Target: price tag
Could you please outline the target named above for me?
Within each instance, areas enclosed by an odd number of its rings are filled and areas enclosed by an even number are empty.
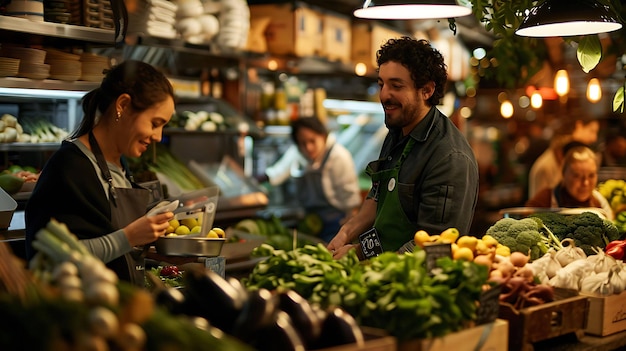
[[[447,243],[439,243],[437,244],[424,245],[424,249],[426,253],[426,267],[428,272],[429,272],[436,267],[436,260],[442,257],[451,257],[452,255],[451,248],[451,244]]]
[[[371,229],[359,235],[359,241],[361,245],[361,249],[364,257],[367,259],[380,255],[383,251],[382,245],[379,238],[378,234],[375,228],[371,228]]]

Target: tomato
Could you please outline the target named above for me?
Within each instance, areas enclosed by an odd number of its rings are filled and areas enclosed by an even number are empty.
[[[165,266],[161,268],[160,274],[161,276],[172,277],[177,276],[181,273],[180,272],[177,266],[171,265],[167,266]]]

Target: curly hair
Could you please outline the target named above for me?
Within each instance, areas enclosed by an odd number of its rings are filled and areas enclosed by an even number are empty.
[[[437,105],[443,97],[447,80],[447,68],[442,55],[439,51],[432,47],[428,41],[423,39],[417,40],[406,36],[395,39],[389,39],[376,53],[378,67],[389,61],[397,62],[401,64],[409,70],[416,89],[422,88],[427,82],[432,81],[435,83],[435,89],[433,94],[427,101],[432,105]]]

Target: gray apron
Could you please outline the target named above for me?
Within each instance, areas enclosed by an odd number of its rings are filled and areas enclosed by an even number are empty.
[[[339,230],[341,221],[345,216],[345,212],[332,206],[324,194],[322,183],[322,173],[330,154],[332,150],[332,145],[327,152],[318,169],[303,171],[298,174],[292,173],[296,181],[297,196],[300,203],[304,205],[306,213],[314,213],[320,216],[323,224],[322,231],[318,234],[322,240],[329,242]]]
[[[111,211],[111,218],[112,226],[116,229],[121,229],[146,213],[150,192],[146,189],[140,187],[129,178],[133,187],[131,188],[118,188],[113,186],[113,180],[106,162],[93,133],[90,132],[89,137],[90,145],[103,176],[107,181],[109,185],[109,200]],[[142,248],[133,248],[131,252],[127,253],[108,263],[107,266],[115,272],[121,280],[128,281],[138,286],[145,286],[144,276],[145,268],[145,250]],[[127,176],[130,173],[126,171]]]

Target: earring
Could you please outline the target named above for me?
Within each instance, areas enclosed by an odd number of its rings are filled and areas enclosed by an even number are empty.
[[[117,114],[115,120],[116,122],[120,122],[119,121],[121,117],[121,112],[119,111],[117,111]]]

